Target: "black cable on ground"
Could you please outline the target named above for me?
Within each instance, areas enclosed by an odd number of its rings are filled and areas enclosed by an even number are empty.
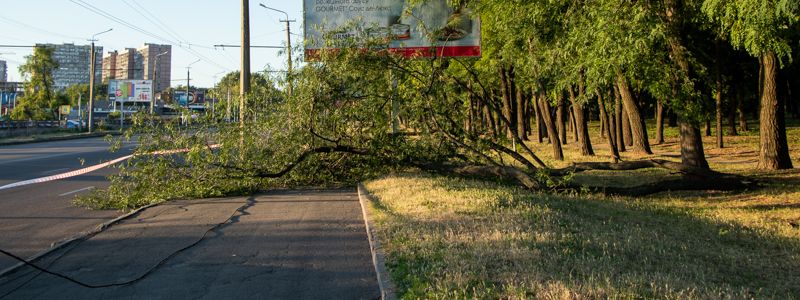
[[[94,289],[129,285],[137,282],[147,277],[167,261],[181,253],[195,246],[204,240],[209,233],[229,223],[238,213],[242,213],[246,207],[250,206],[256,201],[252,196],[246,203],[238,208],[224,221],[215,225],[204,232],[200,238],[194,242],[182,248],[177,250],[161,260],[138,277],[127,281],[122,282],[96,285],[83,282],[66,275],[61,274],[36,265],[28,261],[2,249],[0,249],[0,253],[10,257],[40,271],[63,279],[83,287]]]

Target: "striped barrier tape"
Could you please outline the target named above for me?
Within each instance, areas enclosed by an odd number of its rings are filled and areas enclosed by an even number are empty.
[[[42,183],[69,178],[86,174],[126,160],[131,158],[135,155],[127,155],[107,162],[81,169],[55,175],[22,181],[0,186],[0,190],[3,190],[28,185]],[[151,152],[150,155],[164,155],[187,152],[191,149],[183,148],[185,149],[166,150]],[[219,144],[209,145],[210,148],[214,149],[219,147]]]

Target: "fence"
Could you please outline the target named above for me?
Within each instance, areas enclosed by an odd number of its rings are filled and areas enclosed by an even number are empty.
[[[61,122],[57,121],[0,121],[0,138],[5,138],[19,136],[27,136],[52,132],[54,132],[64,128]]]

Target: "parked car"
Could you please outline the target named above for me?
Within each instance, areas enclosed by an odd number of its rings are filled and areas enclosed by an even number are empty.
[[[81,120],[67,120],[66,124],[66,128],[70,129],[74,129],[81,128],[85,127],[85,122]]]

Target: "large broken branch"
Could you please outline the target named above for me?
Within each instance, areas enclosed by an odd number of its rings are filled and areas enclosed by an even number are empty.
[[[265,178],[279,178],[287,174],[298,165],[314,154],[329,153],[333,153],[337,152],[342,153],[347,153],[361,155],[368,155],[370,152],[366,149],[347,146],[338,145],[334,146],[326,146],[309,149],[300,154],[294,161],[286,165],[282,170],[273,173],[263,170],[256,173],[255,176]]]

